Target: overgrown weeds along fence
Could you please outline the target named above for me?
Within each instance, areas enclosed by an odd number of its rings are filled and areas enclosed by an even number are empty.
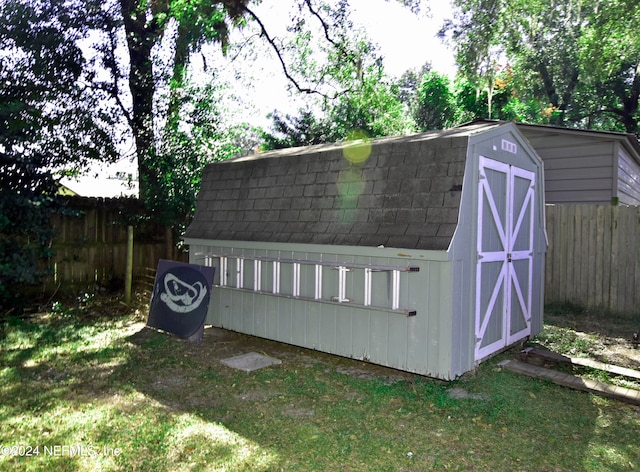
[[[613,312],[631,314],[640,313],[640,286],[638,282],[640,275],[640,206],[621,206],[574,204],[546,205],[546,217],[549,246],[546,260],[545,303],[571,302],[583,306],[600,308]]]

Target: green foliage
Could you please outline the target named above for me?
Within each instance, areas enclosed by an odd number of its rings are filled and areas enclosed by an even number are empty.
[[[554,116],[554,124],[563,124],[565,113],[570,107],[577,83],[578,70],[576,40],[580,33],[581,23],[584,16],[581,10],[572,3],[557,5],[551,0],[502,2],[494,0],[458,0],[454,3],[459,9],[457,19],[446,27],[456,45],[456,56],[463,75],[478,87],[478,91],[487,93],[489,106],[488,115],[493,118],[493,94],[499,69],[496,65],[506,58],[520,72],[525,72],[534,76],[529,80],[520,81],[520,92],[544,101],[561,112]]]
[[[486,106],[483,101],[481,95],[473,83],[467,79],[458,76],[453,85],[453,92],[458,109],[459,121],[464,122],[471,121],[477,118],[482,118],[486,117]]]
[[[57,175],[78,170],[91,160],[98,158],[107,160],[115,156],[113,131],[108,124],[110,110],[97,106],[102,96],[86,88],[83,72],[84,58],[76,42],[87,32],[82,20],[82,5],[59,1],[34,1],[26,2],[15,0],[0,4],[0,59],[0,189],[0,311],[16,308],[25,301],[27,287],[36,286],[41,276],[47,273],[48,244],[52,235],[49,217],[59,207],[55,195],[57,188]]]
[[[153,194],[145,195],[147,209],[151,211],[155,220],[179,232],[183,230],[189,222],[194,212],[203,169],[206,163],[227,159],[255,148],[258,142],[258,131],[246,124],[230,126],[225,120],[225,110],[219,105],[226,90],[222,85],[210,83],[203,86],[187,85],[172,92],[179,97],[181,105],[176,114],[177,120],[166,127],[162,143],[152,164],[153,170],[159,177],[159,186],[155,189]]]
[[[324,109],[328,120],[338,121],[331,126],[331,137],[346,136],[353,127],[363,128],[366,133],[373,136],[395,134],[408,128],[402,107],[396,103],[395,91],[381,83],[381,75],[374,72],[376,59],[373,46],[354,31],[349,16],[349,2],[345,0],[313,2],[302,0],[295,2],[286,39],[272,38],[257,15],[252,10],[252,1],[209,2],[194,0],[173,0],[169,2],[121,2],[112,17],[121,17],[127,40],[130,67],[129,86],[133,101],[130,109],[123,105],[122,91],[118,89],[119,78],[127,75],[124,65],[115,60],[110,68],[113,96],[123,109],[134,138],[138,163],[141,194],[154,216],[164,223],[180,226],[188,219],[193,207],[200,171],[205,162],[227,157],[248,148],[236,142],[256,134],[245,126],[239,131],[221,123],[211,96],[187,93],[191,59],[205,44],[217,42],[226,53],[230,31],[234,28],[253,27],[268,44],[294,87],[311,95],[322,96],[333,102]],[[294,138],[268,137],[266,147],[277,147],[309,139],[299,136]],[[169,45],[173,56],[161,60],[154,54],[160,45]],[[292,133],[299,126],[315,126],[306,115],[290,126]],[[288,118],[283,118],[275,127],[286,128]],[[197,117],[200,113],[212,120],[207,124]],[[417,2],[402,2],[414,9]]]
[[[443,37],[448,36],[454,44],[461,75],[476,87],[478,96],[486,92],[489,107],[485,116],[508,118],[573,127],[614,130],[638,133],[640,86],[639,63],[640,41],[634,32],[640,25],[640,4],[634,0],[563,2],[548,0],[521,0],[506,2],[494,0],[456,0],[453,4],[457,7],[455,18],[445,25],[441,33]],[[494,65],[506,61],[512,66],[514,95],[506,100],[495,102],[492,96],[499,73]]]
[[[37,195],[14,196],[4,189],[0,193],[0,312],[19,308],[24,304],[28,295],[27,288],[36,285],[41,277],[47,274],[46,266],[42,263],[49,254],[47,244],[52,234],[48,219],[49,212],[54,200],[48,197]]]
[[[492,92],[492,117],[496,119],[541,124],[549,124],[555,115],[556,110],[545,103],[533,98],[521,97],[519,89],[517,74],[514,74],[512,68],[508,67],[494,77],[494,88]],[[465,122],[477,119],[489,117],[488,100],[488,92],[479,90],[470,80],[458,76],[453,86],[453,94],[458,114],[457,118],[458,122]]]
[[[423,131],[444,129],[453,125],[456,119],[456,106],[452,94],[450,82],[448,77],[435,72],[430,72],[423,76],[417,91],[417,102],[413,111],[414,119],[418,128]]]
[[[180,120],[178,114],[181,107],[181,92],[186,83],[188,70],[192,54],[199,51],[204,44],[216,42],[226,49],[230,30],[243,24],[248,0],[206,2],[195,0],[175,0],[167,2],[148,2],[144,0],[120,2],[109,12],[110,24],[114,26],[108,36],[112,40],[110,45],[99,48],[105,57],[116,57],[118,33],[125,32],[129,68],[116,58],[107,64],[109,75],[108,88],[111,92],[111,98],[119,105],[134,138],[141,195],[154,215],[158,215],[162,219],[174,210],[160,208],[163,201],[157,202],[157,196],[170,197],[173,192],[173,188],[163,188],[169,182],[175,182],[174,176],[168,178],[158,173],[167,168],[166,148],[174,145],[169,142],[163,144],[162,139],[172,136]],[[121,77],[129,76],[128,86],[131,97],[131,107],[125,105],[125,90],[121,88]],[[162,52],[173,51],[172,56],[161,58]],[[161,122],[166,124],[166,130],[157,127]]]
[[[405,134],[413,129],[413,123],[407,115],[403,104],[399,99],[397,86],[387,82],[380,69],[374,73],[363,78],[362,83],[349,93],[340,96],[334,105],[329,109],[328,114],[330,120],[335,129],[334,134],[342,139],[347,137],[352,131],[357,130],[369,137],[378,137]]]
[[[361,84],[355,86],[348,92],[333,100],[325,101],[323,116],[319,118],[309,109],[299,111],[299,116],[282,115],[276,111],[271,114],[272,124],[270,131],[263,133],[264,149],[274,149],[332,142],[348,139],[355,133],[370,138],[406,134],[414,129],[413,122],[407,114],[405,106],[400,100],[397,86],[386,82],[385,78],[381,76],[364,77]]]
[[[377,59],[375,47],[353,23],[350,18],[349,0],[324,0],[317,2],[304,1],[292,2],[299,7],[292,13],[291,23],[288,29],[289,36],[279,53],[280,60],[287,63],[286,68],[289,72],[289,76],[297,85],[297,91],[331,100],[352,89],[355,83],[361,79],[364,72]]]
[[[431,72],[431,63],[426,63],[418,69],[411,69],[404,72],[396,81],[396,85],[398,88],[398,96],[401,102],[410,110],[415,106],[419,86],[424,76]]]
[[[223,47],[227,46],[230,26],[227,22],[231,19],[231,26],[239,26],[244,23],[239,15],[240,5],[248,2],[216,2],[197,0],[173,0],[168,2],[168,11],[161,11],[157,14],[160,20],[173,18],[179,25],[185,26],[183,36],[178,41],[185,41],[193,50],[197,50],[208,41],[215,41],[221,43]]]
[[[520,100],[518,96],[510,98],[498,111],[500,115],[503,119],[513,120],[518,122],[542,124],[549,124],[556,113],[551,107],[548,107],[533,98],[526,101]]]
[[[99,2],[95,0],[7,0],[0,5],[3,20],[0,24],[0,150],[3,168],[0,225],[2,229],[2,288],[6,294],[11,283],[37,281],[51,235],[46,222],[55,205],[56,176],[77,173],[90,159],[111,160],[133,148],[137,157],[141,194],[152,217],[179,229],[187,223],[194,207],[202,169],[207,162],[226,158],[256,147],[259,132],[245,124],[233,125],[226,121],[219,85],[199,87],[189,85],[191,60],[206,44],[217,43],[227,52],[230,31],[248,26],[248,18],[275,51],[285,69],[308,80],[308,91],[334,91],[335,102],[325,109],[327,119],[334,116],[342,120],[322,134],[345,137],[353,127],[362,127],[370,135],[396,134],[408,126],[392,84],[386,83],[372,45],[354,32],[349,17],[349,2],[344,0],[321,2],[293,1],[298,8],[292,18],[290,49],[286,43],[271,40],[250,8],[255,2],[244,0],[207,2],[199,0],[174,0],[163,2],[143,0]],[[14,231],[18,221],[32,230]],[[404,3],[412,8],[418,4],[412,0]]]
[[[276,110],[268,116],[272,120],[271,131],[262,133],[263,149],[268,150],[320,144],[334,141],[334,136],[331,124],[327,120],[323,120],[316,117],[310,109],[301,109],[298,116],[283,115]]]
[[[298,116],[284,115],[276,110],[271,115],[272,129],[264,134],[264,148],[271,149],[345,140],[355,132],[360,136],[377,137],[403,134],[414,131],[415,127],[402,97],[410,85],[402,85],[392,80],[385,74],[382,59],[378,54],[376,46],[369,41],[362,32],[355,28],[349,17],[348,1],[340,0],[334,5],[323,3],[313,12],[326,14],[328,29],[319,30],[301,14],[294,18],[294,23],[289,30],[293,35],[286,50],[291,62],[291,71],[301,77],[300,81],[314,85],[305,92],[322,97],[321,101],[312,102],[309,107],[299,110]]]
[[[614,0],[590,9],[583,35],[579,39],[579,57],[582,64],[585,86],[579,98],[580,109],[585,116],[588,124],[592,126],[640,134],[639,124],[640,116],[639,106],[640,92],[640,38],[634,33],[640,26],[640,3],[629,0]]]

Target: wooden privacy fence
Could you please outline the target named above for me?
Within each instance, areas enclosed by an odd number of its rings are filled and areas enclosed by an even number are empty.
[[[631,314],[640,312],[640,207],[574,204],[546,205],[546,221],[549,244],[546,260],[545,287],[545,304],[571,302],[582,306],[603,308],[610,311]],[[52,220],[56,233],[52,243],[53,254],[51,262],[54,273],[45,280],[45,290],[50,292],[59,287],[88,287],[94,285],[122,284],[125,278],[127,246],[127,221],[135,220],[134,215],[144,215],[141,203],[134,199],[105,199],[72,197],[68,201],[69,214],[56,214]],[[176,248],[169,229],[147,223],[134,224],[133,275],[138,281],[148,276],[148,269],[155,269],[158,260],[162,258],[188,262],[188,256]]]
[[[625,206],[572,204],[546,205],[546,221],[549,244],[546,262],[545,289],[545,303],[571,302],[582,306],[600,308],[614,312],[629,314],[640,314],[640,207]]]
[[[188,257],[175,248],[171,231],[167,228],[149,223],[140,218],[144,213],[141,203],[134,199],[112,199],[72,197],[67,200],[68,213],[53,215],[52,222],[55,232],[52,243],[53,255],[50,262],[53,272],[45,281],[45,291],[50,292],[60,287],[87,287],[95,285],[122,285],[125,278],[127,250],[127,229],[130,223],[134,226],[133,264],[133,276],[138,279],[144,277],[147,266],[155,269],[160,258],[187,261]]]

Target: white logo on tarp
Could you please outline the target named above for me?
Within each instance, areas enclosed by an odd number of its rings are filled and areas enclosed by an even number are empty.
[[[181,280],[171,273],[167,273],[164,278],[164,283],[165,291],[160,294],[160,298],[172,311],[182,313],[188,313],[198,308],[206,295],[207,290],[201,282],[197,282],[192,285]]]

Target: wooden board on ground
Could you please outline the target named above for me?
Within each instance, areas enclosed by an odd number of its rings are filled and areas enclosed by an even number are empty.
[[[521,358],[526,361],[533,357],[548,361],[559,363],[593,368],[617,375],[626,377],[631,379],[640,380],[640,371],[619,366],[605,363],[586,358],[572,357],[561,355],[554,352],[542,349],[531,348],[523,349]]]
[[[640,405],[640,391],[613,385],[598,381],[587,379],[546,368],[514,360],[506,360],[499,363],[498,366],[510,371],[536,378],[551,381],[559,385],[582,391],[593,393],[605,397],[614,399],[628,403]]]

